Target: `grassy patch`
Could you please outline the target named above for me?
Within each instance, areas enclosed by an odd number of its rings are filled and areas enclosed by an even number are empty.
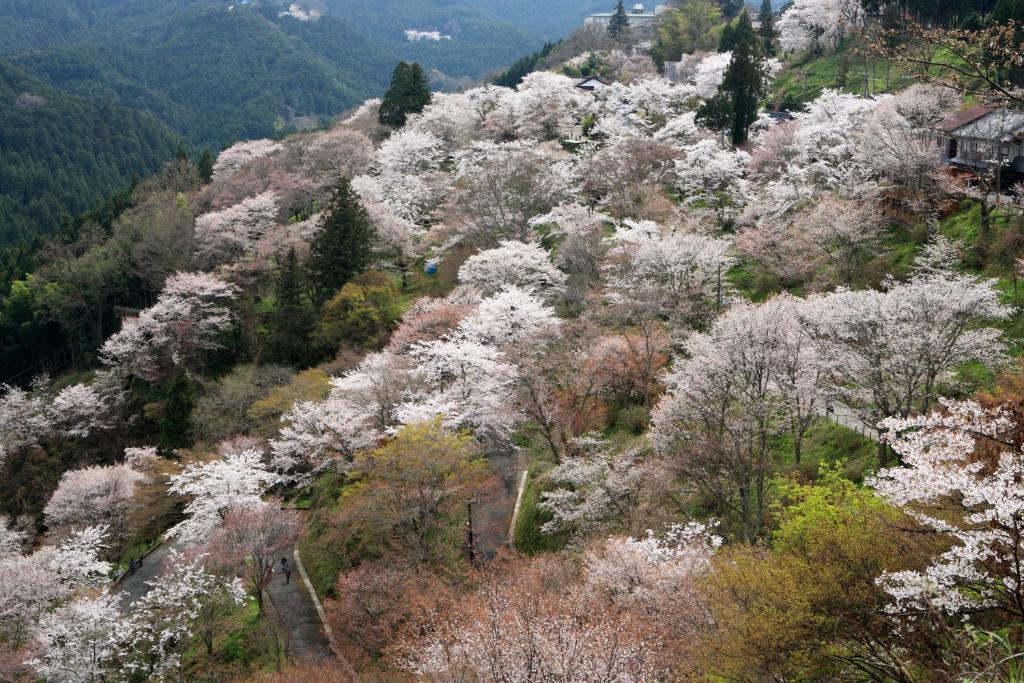
[[[541,527],[552,518],[549,514],[538,507],[539,498],[543,488],[542,479],[537,478],[532,471],[523,496],[520,510],[515,529],[515,545],[517,550],[530,555],[545,552],[554,552],[564,548],[568,540],[566,533],[546,534],[541,531]]]
[[[816,477],[821,464],[830,464],[840,461],[845,462],[845,476],[854,481],[862,481],[864,476],[873,470],[877,462],[877,444],[871,439],[853,430],[826,419],[821,419],[814,423],[805,434],[801,450],[801,461],[798,465],[795,461],[795,451],[792,437],[788,434],[780,438],[773,449],[778,460],[787,468],[797,471],[811,479]]]

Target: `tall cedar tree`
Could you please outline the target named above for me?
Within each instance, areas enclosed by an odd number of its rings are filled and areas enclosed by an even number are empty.
[[[774,40],[775,36],[775,17],[771,0],[763,0],[759,12],[759,24],[758,33],[762,40],[763,51],[766,56],[771,56],[775,54]]]
[[[364,271],[370,263],[373,244],[376,233],[374,226],[347,178],[342,178],[334,192],[324,216],[321,220],[319,230],[311,242],[309,263],[310,279],[310,290],[314,301],[318,307],[353,277]]]
[[[194,390],[191,382],[183,368],[179,368],[169,386],[162,417],[159,422],[158,448],[161,453],[168,453],[177,448],[189,446],[192,442],[192,414],[195,402]]]
[[[409,64],[403,61],[398,64],[394,70],[389,88],[383,98],[379,112],[379,121],[383,124],[396,128],[404,125],[408,115],[421,112],[431,101],[432,97],[428,80],[421,66],[417,63]]]
[[[213,175],[214,159],[212,154],[209,149],[204,149],[198,162],[197,169],[200,176],[204,183],[209,183],[211,180]]]
[[[619,0],[615,12],[609,21],[607,28],[607,32],[610,37],[617,39],[623,37],[630,27],[630,22],[623,3],[623,0]]]
[[[276,362],[293,366],[301,366],[308,360],[312,319],[310,313],[303,299],[303,272],[295,251],[292,247],[279,265],[275,287],[275,308],[269,320],[269,331],[267,349],[269,357]]]
[[[745,10],[736,22],[734,31],[735,42],[731,61],[725,72],[720,92],[727,94],[732,107],[731,134],[733,145],[740,145],[747,141],[749,128],[757,118],[760,98],[765,94],[766,78],[766,63],[761,50],[761,41],[754,31],[748,14]]]

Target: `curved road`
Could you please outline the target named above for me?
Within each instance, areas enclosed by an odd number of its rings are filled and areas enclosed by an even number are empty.
[[[335,657],[318,615],[306,589],[297,571],[293,555],[289,551],[288,558],[293,569],[290,582],[286,584],[284,574],[275,572],[266,591],[275,610],[288,635],[289,654],[299,663],[329,661]],[[150,588],[148,584],[159,576],[172,552],[185,548],[178,540],[160,545],[143,559],[142,565],[132,574],[125,574],[113,587],[113,592],[119,594],[121,609],[128,611],[133,603],[146,594]]]

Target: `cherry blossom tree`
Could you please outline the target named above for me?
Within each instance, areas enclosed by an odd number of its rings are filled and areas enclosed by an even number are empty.
[[[396,353],[404,353],[417,343],[437,340],[455,331],[460,323],[473,309],[472,304],[457,302],[447,299],[424,297],[416,301],[403,317],[401,324],[392,334],[387,349]]]
[[[220,448],[220,458],[208,462],[188,465],[182,472],[170,478],[169,492],[192,497],[185,509],[186,519],[173,527],[167,534],[191,542],[206,540],[222,522],[229,512],[235,509],[256,507],[262,504],[261,495],[279,478],[264,466],[262,450],[250,444],[226,442]]]
[[[743,201],[744,174],[751,156],[740,150],[728,150],[715,140],[702,140],[686,148],[684,158],[676,163],[677,186],[690,205],[700,202],[714,209],[720,221],[730,220],[737,207],[741,206]]]
[[[819,368],[809,339],[791,333],[796,321],[791,298],[777,297],[762,305],[738,303],[717,319],[709,332],[692,335],[684,344],[686,359],[676,364],[667,379],[669,391],[653,412],[651,437],[657,451],[668,459],[687,483],[716,504],[717,510],[737,512],[741,523],[740,536],[745,543],[753,543],[762,530],[773,440],[795,426],[793,420],[809,420],[818,387]]]
[[[1000,362],[1003,347],[1000,330],[986,325],[1009,316],[1010,310],[999,302],[992,281],[979,281],[967,276],[945,273],[919,274],[907,283],[895,284],[884,290],[842,291],[810,299],[805,305],[804,320],[820,349],[820,356],[830,360],[827,369],[832,387],[840,401],[858,412],[865,424],[872,427],[885,417],[905,417],[916,411],[928,412],[938,397],[938,384],[958,365],[972,360],[992,364]]]
[[[445,156],[442,141],[431,133],[413,129],[403,128],[390,136],[377,150],[377,159],[383,173],[388,175],[403,174],[417,174],[438,169]]]
[[[499,349],[457,333],[449,338],[414,345],[409,354],[418,364],[413,373],[420,387],[397,410],[399,420],[404,424],[428,421],[441,414],[446,427],[472,430],[479,438],[506,439],[518,418],[513,402],[513,387],[518,374],[515,366],[506,361]]]
[[[244,603],[246,594],[241,579],[219,575],[209,570],[205,556],[199,555],[187,558],[172,550],[165,572],[149,583],[149,590],[131,605],[133,627],[123,635],[132,656],[125,664],[126,670],[150,680],[177,680],[180,673],[182,652],[196,635],[203,642],[208,655],[212,655],[214,639],[221,629],[225,617]]]
[[[108,466],[96,466],[65,472],[44,510],[46,524],[53,534],[64,535],[77,525],[106,526],[109,532],[109,540],[116,546],[124,540],[130,528],[128,514],[136,485],[146,480],[145,475],[124,464]]]
[[[253,505],[232,508],[226,515],[223,524],[218,530],[209,545],[218,559],[228,564],[241,565],[262,614],[264,606],[264,592],[280,559],[288,555],[301,533],[302,525],[298,515],[293,511],[280,509],[279,504],[259,502]]]
[[[610,300],[626,309],[649,309],[680,324],[699,316],[707,309],[707,302],[715,296],[720,269],[726,270],[732,265],[731,244],[723,239],[697,234],[680,233],[662,234],[661,229],[651,222],[634,222],[626,220],[617,230],[613,238],[615,244],[608,260],[607,294]]]
[[[732,59],[732,51],[717,53],[712,53],[701,60],[697,66],[694,78],[695,88],[695,95],[705,99],[709,99],[715,96],[724,80],[725,72]]]
[[[68,599],[78,591],[97,587],[105,580],[111,565],[100,558],[105,530],[101,527],[87,527],[73,533],[59,545],[44,546],[29,555],[23,555],[19,552],[11,552],[0,557],[0,633],[11,642],[20,643],[27,638],[31,627],[36,623],[42,613],[59,601]]]
[[[836,47],[846,36],[864,24],[864,9],[859,0],[795,0],[786,9],[776,24],[782,49],[787,52],[819,51]]]
[[[549,211],[568,194],[571,177],[566,165],[556,161],[549,155],[530,143],[518,142],[501,144],[479,142],[457,155],[456,183],[461,187],[456,197],[456,202],[464,220],[466,231],[485,242],[496,243],[502,240],[517,239],[525,242],[531,239],[530,219]]]
[[[28,392],[21,388],[8,385],[0,385],[0,463],[13,452],[37,444],[40,437],[49,432],[50,425],[47,417],[45,400],[34,392]]]
[[[997,611],[1015,620],[1024,619],[1024,574],[1018,560],[1024,548],[1021,522],[1024,517],[1024,504],[1019,483],[1024,474],[1024,464],[1020,444],[1019,412],[1009,407],[986,408],[975,402],[941,399],[942,412],[906,418],[888,418],[880,424],[904,466],[883,469],[867,481],[883,498],[903,508],[926,528],[951,540],[951,547],[937,556],[923,571],[885,572],[877,581],[892,597],[891,614],[927,618],[934,610],[967,618],[978,612]]]
[[[621,450],[595,435],[586,435],[576,440],[576,455],[567,458],[547,473],[546,477],[555,485],[553,489],[542,493],[538,507],[552,516],[541,528],[544,533],[568,532],[576,536],[622,527],[634,528],[644,493],[648,492],[657,477],[663,472],[641,446]]]
[[[459,282],[473,286],[485,296],[489,296],[510,285],[542,294],[556,292],[566,283],[567,275],[552,265],[546,251],[538,245],[514,241],[504,241],[496,248],[482,251],[470,257],[459,269]]]
[[[646,138],[628,138],[602,148],[587,160],[580,172],[584,191],[596,199],[600,200],[606,211],[617,217],[636,217],[651,210],[648,190],[664,182],[673,168],[673,162],[681,155],[678,150],[666,143]]]
[[[411,368],[407,358],[388,352],[368,354],[355,369],[338,378],[333,379],[331,392],[325,402],[298,402],[281,418],[285,425],[281,428],[278,438],[271,442],[273,467],[299,481],[307,481],[309,476],[331,467],[350,463],[357,450],[373,445],[398,423],[397,410],[412,385]]]
[[[259,239],[276,224],[279,211],[279,201],[275,192],[269,191],[245,199],[230,207],[200,215],[195,223],[197,252],[201,261],[207,264],[215,264],[230,261],[246,254],[253,250]]]
[[[482,300],[475,311],[460,323],[459,332],[468,339],[505,349],[528,343],[532,346],[557,337],[559,333],[560,323],[553,310],[530,291],[513,285],[506,287],[491,297]]]
[[[187,273],[179,272],[169,277],[156,304],[133,318],[127,318],[122,323],[122,329],[109,337],[99,351],[100,361],[113,369],[147,378],[157,377],[166,365],[182,363],[195,359],[203,353],[220,347],[219,336],[233,325],[233,317],[228,305],[236,296],[236,288],[216,276],[205,273]]]
[[[717,523],[712,520],[706,524],[695,522],[671,525],[661,539],[650,529],[643,538],[621,537],[609,538],[585,555],[585,587],[592,600],[611,603],[621,609],[638,613],[665,625],[666,631],[683,631],[675,635],[676,639],[696,636],[710,616],[702,604],[699,581],[711,568],[711,559],[724,540],[713,532]]]
[[[282,149],[281,143],[265,139],[239,142],[224,150],[219,154],[213,169],[215,183],[222,181],[239,171],[246,164],[256,159],[273,155]]]
[[[404,668],[424,681],[499,680],[516,683],[538,680],[557,680],[569,683],[598,680],[651,680],[657,678],[656,641],[633,615],[597,608],[583,600],[582,591],[574,576],[554,558],[542,558],[531,565],[508,567],[508,575],[489,576],[476,592],[464,598],[448,612],[423,628],[423,635],[405,646]]]
[[[117,673],[123,652],[121,640],[125,631],[132,628],[131,619],[120,613],[115,595],[105,593],[93,598],[79,598],[42,616],[37,629],[36,639],[40,651],[38,657],[31,662],[43,679],[60,683],[107,680]]]

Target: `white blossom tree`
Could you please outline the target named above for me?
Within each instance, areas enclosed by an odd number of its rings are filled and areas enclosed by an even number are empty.
[[[677,186],[689,205],[701,203],[715,210],[720,221],[728,221],[743,202],[744,175],[751,156],[742,150],[728,150],[715,140],[702,140],[684,149],[685,157],[676,163]]]
[[[481,301],[474,312],[460,323],[459,330],[466,338],[504,349],[530,342],[531,345],[558,337],[560,323],[553,310],[530,291],[511,285],[502,289],[494,295]]]
[[[169,492],[192,497],[185,509],[186,519],[172,528],[167,534],[192,542],[206,540],[231,510],[262,505],[261,495],[279,478],[264,466],[262,450],[252,445],[227,442],[221,446],[220,458],[208,462],[188,465],[182,472],[170,478]]]
[[[203,353],[220,347],[219,336],[233,325],[233,316],[228,306],[235,297],[237,288],[217,277],[206,273],[187,273],[179,272],[169,277],[156,304],[135,317],[124,320],[120,331],[110,336],[99,351],[100,361],[113,369],[147,378],[157,377],[167,364],[178,364],[193,360]]]
[[[65,472],[44,510],[46,524],[53,534],[64,535],[77,525],[104,525],[108,528],[110,541],[116,545],[124,540],[129,528],[128,514],[136,485],[146,479],[145,475],[126,465],[120,464],[109,466],[96,466]]]
[[[578,454],[566,458],[545,475],[556,487],[542,493],[538,507],[550,514],[552,518],[541,527],[544,533],[568,532],[578,536],[598,531],[606,531],[620,525],[630,527],[644,495],[662,470],[642,448],[616,449],[606,441],[593,435],[586,435],[576,440],[575,449]]]
[[[131,655],[124,664],[125,670],[158,681],[179,679],[182,653],[196,635],[204,643],[208,654],[212,654],[213,641],[218,632],[218,622],[245,602],[245,590],[240,578],[219,575],[209,570],[203,555],[186,558],[173,550],[165,571],[157,578],[149,582],[149,591],[131,605],[132,628],[124,632],[125,645]]]
[[[848,34],[862,25],[864,20],[864,10],[859,0],[794,0],[783,13],[776,25],[782,49],[787,52],[819,51],[836,47]]]
[[[244,255],[253,250],[260,239],[276,225],[279,208],[277,195],[272,190],[244,199],[236,204],[220,210],[202,214],[196,218],[195,233],[197,254],[203,263],[211,265],[229,261]]]
[[[1024,495],[1019,484],[1024,475],[1024,456],[1020,448],[1018,413],[1006,407],[986,408],[973,401],[941,400],[943,411],[909,418],[888,418],[880,424],[904,465],[881,470],[866,482],[888,501],[903,508],[921,524],[952,541],[949,549],[935,557],[923,571],[886,572],[877,581],[893,598],[890,611],[895,615],[928,616],[933,610],[969,618],[971,614],[994,610],[1017,620],[1024,618],[1024,570],[1019,560],[1024,549]],[[980,445],[998,451],[988,457],[979,452]]]
[[[482,251],[470,257],[459,269],[459,279],[461,283],[473,286],[485,296],[489,296],[510,285],[542,294],[557,292],[566,282],[567,275],[552,265],[546,251],[538,245],[514,241],[504,241],[496,248]]]
[[[117,673],[124,652],[122,642],[125,631],[132,628],[131,619],[120,612],[114,595],[105,593],[93,598],[79,598],[42,616],[37,629],[36,640],[40,651],[38,657],[30,662],[44,680],[62,683],[108,680]]]
[[[916,411],[928,412],[937,400],[939,380],[951,380],[949,373],[960,364],[973,360],[991,364],[999,363],[1004,349],[999,329],[985,325],[1009,316],[1010,310],[999,302],[991,281],[979,281],[967,276],[945,273],[919,274],[908,283],[894,284],[886,290],[842,291],[810,299],[803,314],[804,320],[820,349],[821,357],[829,359],[827,369],[835,394],[842,403],[857,411],[867,426],[873,427],[885,417],[905,417]]]
[[[273,155],[282,149],[282,144],[266,139],[239,142],[224,150],[219,154],[214,165],[214,181],[219,182],[225,180],[240,170],[244,165],[253,160]]]

